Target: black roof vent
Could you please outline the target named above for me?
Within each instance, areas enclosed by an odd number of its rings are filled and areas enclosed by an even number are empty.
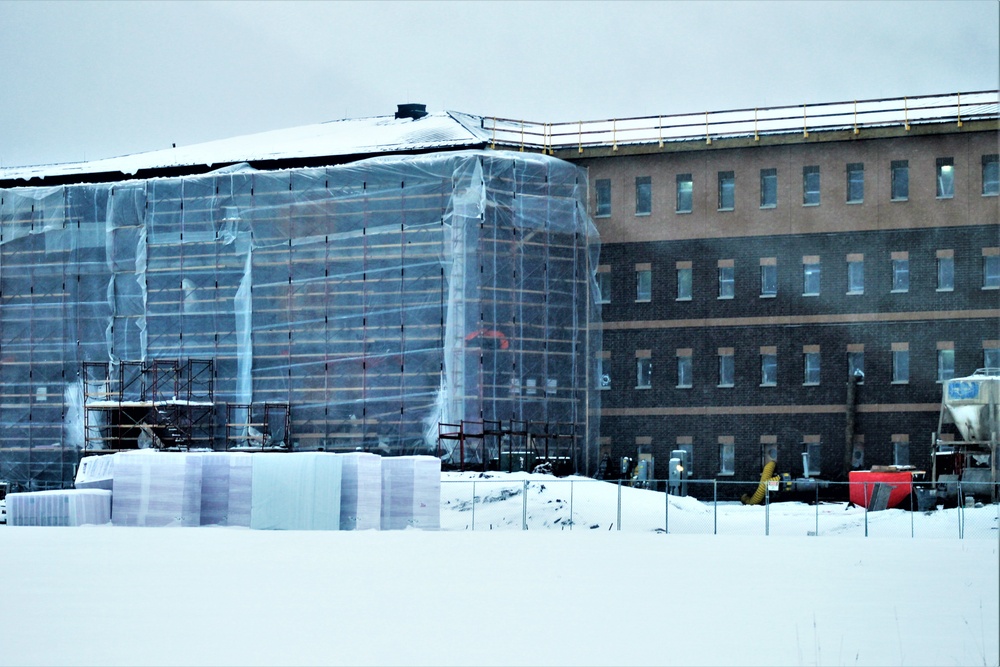
[[[418,119],[428,115],[426,109],[426,105],[415,103],[408,103],[406,104],[398,104],[395,116],[396,119],[406,118],[413,119]]]

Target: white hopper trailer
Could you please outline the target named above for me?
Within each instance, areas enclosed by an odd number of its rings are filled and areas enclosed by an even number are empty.
[[[944,384],[938,431],[934,434],[932,449],[932,476],[938,498],[959,503],[968,496],[996,501],[998,492],[997,450],[1000,427],[1000,368],[979,369],[970,376],[947,380]],[[952,440],[944,439],[943,432],[952,424],[957,432]]]

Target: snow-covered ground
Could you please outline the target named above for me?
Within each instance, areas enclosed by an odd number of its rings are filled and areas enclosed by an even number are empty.
[[[442,531],[268,531],[215,527],[162,529],[89,526],[74,528],[0,527],[0,577],[4,611],[0,627],[0,665],[116,664],[213,665],[299,664],[543,665],[1000,665],[1000,551],[995,506],[965,510],[965,539],[958,539],[958,510],[939,510],[930,515],[892,510],[867,515],[870,537],[864,538],[864,510],[827,504],[774,503],[763,526],[764,508],[701,502],[623,487],[620,532],[615,484],[565,480],[519,475],[483,477],[449,474],[442,485]],[[530,480],[526,508],[523,480]],[[473,478],[479,500],[471,503]]]

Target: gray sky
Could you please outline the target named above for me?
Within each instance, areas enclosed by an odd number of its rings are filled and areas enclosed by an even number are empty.
[[[392,114],[399,102],[422,102],[432,111],[454,110],[483,115],[553,122],[996,89],[1000,86],[1000,4],[995,0],[936,1],[632,2],[53,2],[0,0],[0,166],[10,166],[97,159],[342,118]]]

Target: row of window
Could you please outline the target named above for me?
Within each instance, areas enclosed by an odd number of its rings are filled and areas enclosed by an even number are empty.
[[[900,342],[891,344],[892,364],[891,383],[896,384],[908,384],[910,377],[910,352],[908,343]],[[805,345],[802,350],[803,386],[819,386],[821,382],[821,358],[819,345]],[[762,346],[759,352],[760,365],[759,386],[764,387],[778,386],[778,354],[775,346]],[[735,348],[717,348],[717,386],[727,388],[735,386]],[[693,366],[693,351],[689,348],[676,349],[676,388],[686,389],[694,387]],[[955,377],[955,352],[953,342],[937,342],[937,382],[943,382]],[[653,381],[653,367],[651,350],[636,351],[636,389],[651,389]],[[864,383],[864,345],[848,345],[847,358],[848,377],[854,376],[860,385]],[[600,389],[611,389],[612,383],[607,352],[598,356],[597,376]],[[1000,368],[1000,346],[993,346],[994,342],[983,348],[983,367],[988,368]]]
[[[910,286],[910,269],[909,252],[903,251],[890,254],[891,293],[908,293]],[[865,261],[863,252],[846,255],[847,269],[846,293],[850,295],[865,294]],[[982,289],[1000,289],[1000,247],[982,248]],[[821,262],[819,256],[802,256],[802,296],[819,296],[821,287]],[[955,287],[954,250],[936,250],[937,276],[937,291],[953,291]],[[778,296],[778,271],[777,258],[760,258],[760,296],[764,298]],[[735,261],[731,259],[718,260],[718,299],[735,299]],[[676,301],[692,300],[693,288],[693,262],[679,260],[676,264]],[[652,270],[650,264],[638,264],[635,270],[636,302],[649,302],[652,298]],[[611,277],[610,266],[602,265],[596,274],[600,301],[606,304],[611,302]]]
[[[936,196],[940,199],[953,199],[955,191],[955,167],[953,157],[936,158],[935,169]],[[910,179],[909,160],[897,160],[890,163],[890,197],[892,201],[905,201],[909,199]],[[982,155],[981,190],[982,196],[997,196],[1000,192],[1000,161],[998,154]],[[864,163],[848,163],[846,167],[846,202],[852,204],[864,203],[865,195],[865,174]],[[811,165],[802,167],[802,206],[819,206],[821,199],[821,174],[819,166]],[[778,207],[778,172],[776,168],[760,169],[759,184],[760,208],[765,209]],[[717,207],[719,211],[731,211],[735,209],[735,171],[718,171],[717,176]],[[675,213],[691,213],[693,209],[693,174],[676,174],[675,189]],[[652,215],[652,179],[648,175],[635,178],[635,215],[640,216]],[[595,181],[596,199],[596,217],[610,217],[612,209],[611,179],[599,179]]]
[[[822,473],[822,442],[819,435],[804,435],[800,444],[804,476],[815,476]],[[735,464],[736,444],[734,436],[718,436],[718,475],[728,476],[735,474]],[[910,465],[909,434],[892,434],[891,439],[893,454],[893,465],[902,466]],[[679,436],[674,449],[687,451],[688,473],[697,477],[693,470],[695,465],[695,457],[694,436]],[[772,435],[766,435],[760,437],[760,454],[762,461],[769,459],[775,460],[778,454],[777,437]],[[852,451],[851,467],[856,470],[864,467],[865,449],[864,435],[855,435]]]

